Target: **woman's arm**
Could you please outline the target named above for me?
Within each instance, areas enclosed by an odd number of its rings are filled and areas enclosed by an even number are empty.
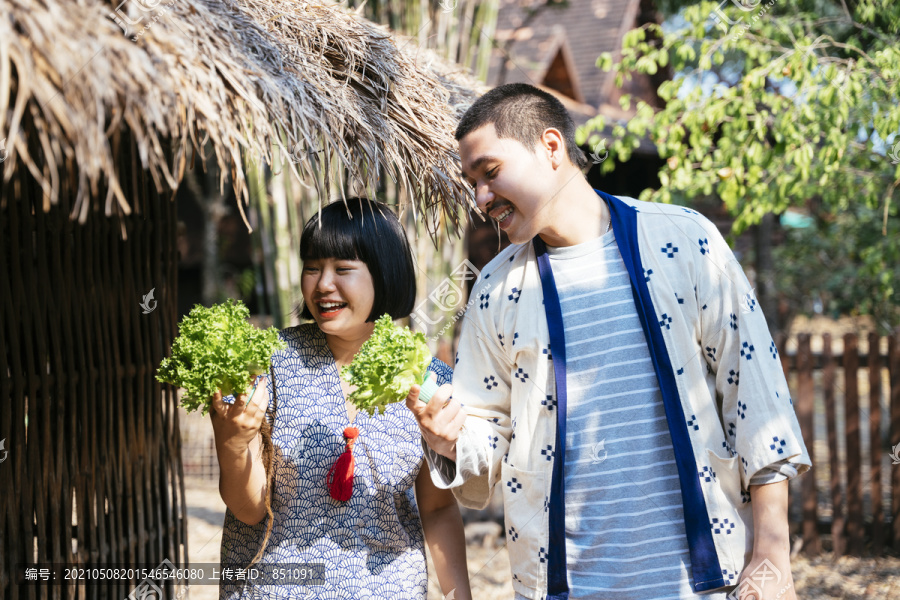
[[[454,600],[470,600],[471,596],[466,561],[466,547],[462,521],[458,506],[452,492],[435,488],[425,463],[416,478],[416,497],[425,536],[437,574],[442,593],[448,597],[452,591]]]
[[[262,461],[259,431],[268,405],[265,380],[262,380],[249,403],[246,394],[235,394],[235,404],[224,403],[220,392],[216,392],[210,412],[220,470],[219,490],[223,501],[236,517],[247,524],[255,525],[266,517],[265,497],[267,492],[265,468]]]

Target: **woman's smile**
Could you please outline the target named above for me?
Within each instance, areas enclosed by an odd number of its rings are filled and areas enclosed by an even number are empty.
[[[328,319],[335,317],[347,306],[347,302],[333,301],[319,301],[316,303],[319,313],[323,318]]]
[[[327,258],[308,259],[304,264],[301,282],[301,290],[307,306],[314,319],[326,335],[335,336],[345,340],[357,340],[362,336],[369,336],[373,327],[373,323],[367,322],[371,315],[375,294],[372,276],[365,262],[358,260]]]

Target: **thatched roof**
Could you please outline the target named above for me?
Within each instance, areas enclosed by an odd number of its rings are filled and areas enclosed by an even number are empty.
[[[115,168],[109,136],[119,128],[128,128],[139,146],[141,160],[161,191],[176,188],[193,153],[209,141],[222,173],[229,173],[241,206],[248,201],[242,155],[293,170],[302,180],[312,183],[336,160],[349,170],[351,179],[367,186],[385,173],[400,183],[432,229],[444,211],[453,230],[461,213],[456,208],[470,204],[471,193],[460,177],[453,129],[462,111],[476,96],[477,82],[409,42],[392,38],[386,30],[334,5],[283,0],[133,0],[111,4],[96,0],[0,0],[0,137],[9,153],[2,172],[7,183],[16,171],[27,168],[43,187],[45,211],[58,200],[60,174],[77,169],[78,195],[73,215],[85,220],[91,202],[104,202],[106,214],[131,212]],[[21,125],[31,119],[40,141],[26,139]],[[340,191],[325,189],[325,198]]]

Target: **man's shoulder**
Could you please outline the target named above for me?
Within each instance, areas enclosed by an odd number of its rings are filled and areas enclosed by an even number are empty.
[[[482,268],[475,286],[476,290],[482,287],[496,285],[498,281],[503,281],[508,277],[510,273],[524,265],[529,258],[529,244],[510,244],[499,253]]]
[[[696,210],[676,204],[668,204],[643,201],[623,196],[615,197],[636,211],[638,229],[648,233],[663,234],[671,234],[673,230],[693,238],[697,235],[713,236],[718,239],[722,236],[715,224]]]
[[[643,201],[624,196],[617,196],[618,199],[635,209],[639,216],[639,220],[648,219],[664,218],[669,219],[673,218],[700,223],[704,223],[709,222],[707,218],[697,211],[687,207],[676,204],[669,204],[654,202]]]

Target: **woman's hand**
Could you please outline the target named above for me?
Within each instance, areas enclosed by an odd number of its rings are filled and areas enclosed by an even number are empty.
[[[229,451],[236,454],[245,451],[256,438],[261,427],[269,402],[270,395],[267,389],[267,375],[263,375],[256,379],[256,386],[251,379],[251,385],[245,393],[235,395],[235,400],[233,404],[226,403],[220,391],[215,392],[211,406],[210,415],[214,431],[217,449]]]
[[[219,490],[223,501],[239,520],[251,525],[259,523],[266,516],[266,473],[261,457],[261,442],[259,433],[269,402],[265,375],[244,394],[236,394],[234,405],[223,401],[221,392],[217,392],[213,399],[210,414],[215,436],[216,447],[220,468]]]

